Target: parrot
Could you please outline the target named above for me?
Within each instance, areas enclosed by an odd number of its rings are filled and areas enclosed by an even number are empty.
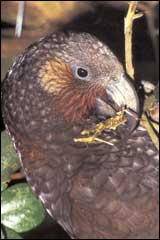
[[[13,64],[8,71],[2,85],[2,113],[6,129],[13,142],[21,163],[26,178],[33,191],[42,202],[46,210],[57,223],[61,225],[71,238],[84,239],[158,239],[159,229],[159,197],[158,193],[159,185],[158,179],[159,159],[158,151],[152,142],[145,128],[139,124],[141,109],[138,95],[135,86],[126,74],[123,66],[109,47],[95,36],[86,32],[58,31],[38,40],[17,56]],[[109,128],[103,125],[110,120]],[[115,128],[114,124],[118,117],[118,122]]]

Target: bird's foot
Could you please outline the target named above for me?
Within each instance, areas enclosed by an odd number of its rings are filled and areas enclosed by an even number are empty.
[[[119,112],[118,111],[116,115],[110,118],[103,122],[101,122],[94,127],[94,128],[87,130],[83,130],[81,133],[81,135],[88,135],[88,137],[80,138],[75,138],[74,141],[75,142],[94,143],[97,142],[107,143],[105,144],[113,145],[113,144],[97,137],[99,135],[106,129],[109,129],[116,130],[117,127],[123,124],[127,121],[127,117],[124,115],[124,111],[126,110],[123,110]]]

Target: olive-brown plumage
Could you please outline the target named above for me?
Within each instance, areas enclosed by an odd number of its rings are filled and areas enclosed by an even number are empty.
[[[101,134],[101,138],[114,144],[113,146],[102,143],[95,143],[91,144],[74,142],[74,138],[80,137],[82,130],[92,128],[100,121],[114,114],[125,105],[134,112],[138,112],[138,100],[134,88],[127,80],[122,66],[110,50],[96,38],[86,33],[72,33],[66,34],[59,32],[42,39],[31,46],[18,56],[13,65],[8,72],[2,86],[2,108],[5,125],[13,140],[21,161],[26,176],[33,190],[38,196],[51,216],[56,219],[73,238],[114,239],[158,239],[158,153],[145,130],[140,127],[135,128],[135,118],[128,116],[128,122],[117,131],[107,130]]]

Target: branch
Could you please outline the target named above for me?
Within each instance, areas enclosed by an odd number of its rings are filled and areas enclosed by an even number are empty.
[[[129,3],[129,7],[127,15],[125,19],[124,18],[124,23],[125,41],[125,54],[126,70],[128,75],[134,80],[134,74],[135,74],[133,65],[132,46],[133,25],[133,21],[138,18],[144,15],[142,13],[138,14],[135,14],[138,2],[139,1],[132,1]],[[150,122],[146,114],[147,113],[143,113],[141,122],[142,124],[146,129],[150,137],[157,148],[158,150],[159,148],[159,140],[156,134],[153,129],[153,125]]]
[[[133,79],[134,79],[134,70],[132,58],[132,38],[133,32],[132,34],[133,22],[134,20],[144,15],[142,13],[138,14],[135,14],[136,9],[138,2],[139,1],[132,1],[129,3],[129,7],[127,15],[125,19],[124,18],[124,23],[125,41],[125,52],[126,66],[126,70],[129,76]]]
[[[157,135],[156,135],[150,122],[148,118],[146,113],[143,113],[142,118],[142,125],[146,128],[151,139],[154,144],[159,151],[159,139]]]

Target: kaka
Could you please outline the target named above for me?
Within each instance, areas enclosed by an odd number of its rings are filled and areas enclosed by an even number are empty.
[[[95,37],[85,33],[70,33],[57,32],[39,40],[33,44],[17,57],[14,63],[9,70],[3,82],[2,91],[2,108],[5,125],[13,141],[22,164],[27,180],[30,184],[32,189],[41,200],[49,214],[59,223],[72,238],[87,239],[158,239],[158,216],[158,166],[159,162],[157,150],[151,141],[145,129],[137,125],[137,115],[139,111],[139,102],[134,88],[127,78],[121,64],[111,50]],[[110,143],[96,142],[91,143],[83,142],[76,142],[75,139],[82,137],[81,132],[85,129],[92,129],[99,123],[114,115],[124,107],[128,109],[130,114],[126,113],[127,121],[115,130],[107,129],[101,133],[100,138]]]

